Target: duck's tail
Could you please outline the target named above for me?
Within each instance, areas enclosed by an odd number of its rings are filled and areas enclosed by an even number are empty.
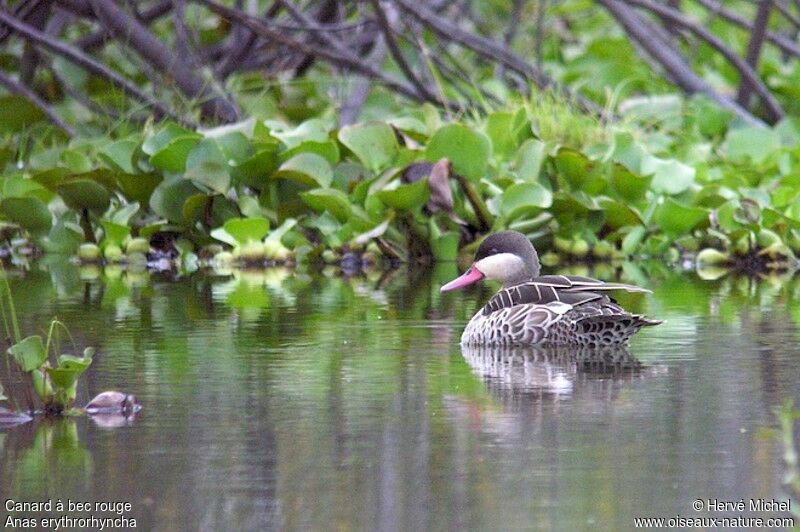
[[[642,315],[632,314],[613,314],[611,315],[595,315],[582,318],[575,322],[576,334],[581,339],[583,344],[597,346],[625,345],[634,334],[643,327],[659,325],[662,320],[653,320]]]

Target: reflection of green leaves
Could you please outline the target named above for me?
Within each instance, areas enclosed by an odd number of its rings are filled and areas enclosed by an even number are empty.
[[[372,122],[343,127],[339,132],[338,136],[340,141],[357,156],[364,166],[376,173],[390,164],[398,151],[398,143],[393,129],[388,125],[382,122]]]
[[[492,148],[489,138],[484,134],[473,130],[461,124],[449,124],[438,129],[431,138],[426,148],[426,158],[431,161],[437,161],[443,158],[450,159],[455,172],[473,181],[477,181],[485,175],[491,154]]]
[[[40,367],[47,360],[47,355],[42,337],[37,335],[27,337],[9,348],[8,352],[25,372],[30,372]]]

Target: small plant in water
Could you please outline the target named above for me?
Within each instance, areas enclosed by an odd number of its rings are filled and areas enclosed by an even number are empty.
[[[81,357],[60,353],[60,344],[58,331],[61,327],[72,340],[65,325],[55,318],[51,321],[46,340],[39,335],[34,335],[22,338],[20,331],[13,299],[7,279],[4,275],[0,290],[0,311],[7,337],[15,343],[6,351],[10,359],[14,360],[20,370],[29,376],[31,385],[41,401],[45,415],[58,415],[69,413],[76,396],[78,379],[86,370],[92,362],[93,348],[86,348]],[[9,400],[3,394],[0,387],[0,400]],[[29,400],[29,409],[33,406]]]

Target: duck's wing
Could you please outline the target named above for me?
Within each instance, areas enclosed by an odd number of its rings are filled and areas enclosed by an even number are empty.
[[[652,293],[647,289],[633,285],[621,283],[610,283],[588,277],[580,276],[552,275],[535,277],[529,282],[553,287],[559,290],[564,290],[572,292],[581,291],[599,291],[622,290],[629,292]]]
[[[574,307],[594,301],[605,303],[614,301],[600,292],[615,290],[623,290],[631,292],[651,292],[636,286],[619,283],[606,283],[602,281],[581,276],[549,275],[537,277],[527,282],[503,289],[493,296],[483,308],[483,314],[488,315],[501,309],[515,306],[532,304],[543,305],[554,302],[566,303]]]

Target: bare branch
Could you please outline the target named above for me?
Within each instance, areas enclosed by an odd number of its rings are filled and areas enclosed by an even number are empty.
[[[392,26],[379,0],[370,0],[380,28],[383,34],[386,43],[393,58],[406,77],[422,96],[427,100],[436,103],[441,104],[440,99],[427,88],[420,80],[411,68],[403,55],[398,45],[393,32]]]
[[[0,22],[8,26],[16,33],[28,41],[35,43],[44,47],[76,64],[105,79],[113,85],[154,109],[159,117],[168,116],[182,123],[194,126],[190,121],[176,115],[166,108],[163,103],[154,99],[142,91],[131,82],[106,66],[75,48],[55,39],[16,19],[5,10],[0,9]]]
[[[724,8],[721,2],[710,0],[696,0],[705,8],[731,23],[740,27],[748,31],[753,31],[753,25],[746,19]],[[773,32],[767,31],[766,36],[766,40],[779,48],[785,53],[798,57],[800,57],[800,46],[786,38]]]
[[[320,47],[301,42],[269,27],[264,21],[226,7],[212,0],[192,0],[196,3],[204,5],[214,12],[222,16],[249,28],[263,37],[305,54],[313,54],[328,60],[333,64],[369,76],[390,88],[404,95],[416,100],[421,99],[414,88],[385,74],[378,69],[349,53],[344,55],[325,47]]]
[[[715,49],[739,71],[742,80],[747,82],[749,87],[756,92],[764,103],[767,112],[771,120],[776,121],[785,116],[785,112],[751,65],[732,50],[726,46],[724,42],[707,29],[681,13],[661,4],[656,3],[649,0],[628,0],[628,4],[644,8],[677,26],[682,27],[692,32]]]
[[[763,126],[765,124],[733,101],[721,95],[693,72],[682,55],[678,52],[668,43],[656,38],[657,32],[630,7],[631,0],[627,4],[617,0],[596,0],[604,6],[633,39],[652,57],[662,65],[672,80],[688,94],[701,93],[705,94],[722,106],[731,110],[749,124]]]
[[[45,114],[51,122],[71,136],[75,136],[75,130],[70,126],[61,120],[57,113],[43,100],[34,92],[25,85],[15,80],[0,70],[0,84],[4,86],[9,91],[20,95],[29,100]]]
[[[761,0],[759,3],[752,31],[748,45],[746,57],[747,64],[754,70],[756,69],[765,37],[769,17],[772,7],[772,0]],[[754,88],[751,80],[743,77],[740,84],[736,100],[743,107],[748,108],[750,103],[751,93]]]
[[[201,107],[204,115],[208,117],[217,117],[229,122],[234,121],[238,118],[238,111],[232,103],[220,95],[212,95],[207,82],[196,76],[191,65],[176,60],[162,42],[138,21],[120,9],[114,1],[104,0],[89,0],[96,14],[109,32],[122,37],[121,40],[134,49],[142,57],[160,71],[169,75],[184,94],[192,98],[202,98]]]

